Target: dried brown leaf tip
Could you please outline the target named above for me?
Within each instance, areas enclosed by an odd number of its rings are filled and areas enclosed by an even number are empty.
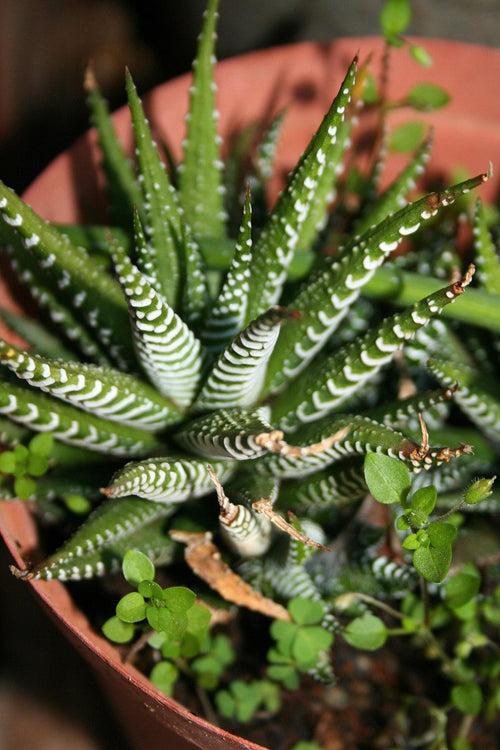
[[[9,565],[9,570],[13,576],[19,580],[31,580],[34,574],[30,569],[22,570],[13,565]]]
[[[470,264],[466,272],[463,277],[459,280],[454,282],[451,286],[450,293],[454,296],[458,296],[463,293],[465,289],[471,282],[476,270],[474,264]]]
[[[234,521],[238,514],[238,507],[231,502],[225,493],[224,489],[213,468],[210,464],[207,464],[207,471],[214,485],[214,486],[219,504],[219,516],[222,521],[228,525],[229,525]]]
[[[272,501],[267,498],[262,498],[252,503],[252,507],[255,511],[264,515],[278,528],[292,538],[303,543],[308,546],[324,551],[331,551],[331,548],[325,546],[315,541],[304,534],[294,526],[288,522],[279,514],[273,510]]]
[[[274,619],[289,620],[291,616],[283,606],[264,596],[250,586],[223,561],[219,550],[212,540],[212,535],[208,533],[171,530],[170,534],[171,538],[186,545],[184,556],[187,563],[194,573],[202,579],[224,599],[237,605],[242,606]]]
[[[448,447],[432,448],[430,446],[427,427],[420,412],[418,416],[422,435],[421,444],[419,445],[409,443],[407,454],[413,464],[417,466],[422,463],[429,465],[436,463],[446,463],[465,454],[470,454],[474,451],[471,445],[463,443],[455,448]],[[456,385],[453,388],[447,389],[452,395],[456,390]]]
[[[341,429],[334,434],[317,443],[306,446],[297,446],[289,445],[284,439],[284,433],[279,430],[274,430],[268,433],[262,433],[255,438],[256,444],[268,451],[272,453],[277,453],[284,456],[297,457],[303,457],[321,453],[329,449],[336,443],[345,438],[351,429],[349,425]]]

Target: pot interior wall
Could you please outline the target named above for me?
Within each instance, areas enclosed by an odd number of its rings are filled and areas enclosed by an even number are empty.
[[[278,177],[274,189],[293,164],[320,120],[354,53],[360,49],[362,58],[372,50],[378,58],[382,43],[376,38],[341,39],[329,45],[302,44],[255,53],[220,64],[217,71],[221,129],[227,143],[242,126],[288,104],[286,123],[278,154]],[[493,97],[484,79],[500,79],[500,51],[438,40],[421,40],[434,58],[434,67],[424,72],[404,54],[399,55],[392,71],[390,97],[401,97],[412,84],[425,79],[441,84],[451,92],[453,99],[449,107],[421,118],[434,124],[436,130],[434,154],[431,163],[431,173],[449,175],[453,167],[465,167],[471,174],[485,170],[489,160],[500,162],[500,97]],[[96,670],[135,747],[148,750],[214,748],[258,750],[258,746],[211,726],[161,694],[137,671],[122,664],[117,650],[99,636],[76,608],[64,586],[56,582],[29,582],[29,586],[69,638]],[[95,134],[91,131],[52,163],[28,189],[23,197],[47,219],[62,222],[104,220],[101,183],[93,171],[99,160],[95,146]],[[189,77],[185,76],[157,88],[147,98],[147,107],[158,134],[170,144],[177,155],[183,134]],[[37,546],[36,529],[25,503],[0,503],[0,530],[17,565],[29,560]],[[131,149],[128,114],[123,108],[115,114],[115,124],[124,143]],[[0,304],[12,306],[16,303],[3,283],[0,287]],[[493,180],[480,192],[485,198],[494,198],[499,182]],[[394,158],[384,178],[387,182],[402,165],[404,159]],[[395,121],[416,119],[415,113],[399,113]]]

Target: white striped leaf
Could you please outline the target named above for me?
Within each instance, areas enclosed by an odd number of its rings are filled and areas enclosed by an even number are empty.
[[[121,248],[115,247],[113,257],[117,275],[128,302],[134,338],[138,359],[149,378],[161,394],[169,398],[180,407],[187,407],[191,402],[198,386],[202,363],[200,343],[188,327],[125,254]]]
[[[139,456],[158,449],[161,445],[152,433],[134,427],[121,425],[84,412],[76,408],[30,389],[0,381],[0,414],[5,415],[17,423],[24,425],[37,432],[50,432],[61,442],[99,452],[119,456]]]
[[[193,498],[205,496],[213,491],[213,485],[209,472],[209,464],[199,459],[170,456],[129,463],[117,472],[112,479],[108,487],[102,489],[103,494],[112,498],[117,498],[134,495],[144,499],[160,503],[178,503]],[[223,462],[212,462],[212,466],[221,483],[230,477],[234,471],[234,462]]]
[[[0,338],[0,362],[4,364],[21,379],[26,381],[31,385],[83,410],[121,424],[134,426],[150,431],[157,431],[180,420],[180,413],[170,401],[163,397],[152,387],[142,382],[135,377],[112,369],[97,366],[51,359],[27,352],[4,342]]]
[[[218,115],[215,105],[215,96],[216,86],[214,81],[215,47],[218,0],[209,0],[204,16],[203,26],[199,39],[197,55],[193,65],[193,79],[191,84],[186,139],[184,143],[184,158],[179,170],[181,201],[188,221],[196,237],[221,237],[225,236],[224,188],[222,178],[223,163],[220,158],[220,139],[217,133],[217,123]]]
[[[210,371],[194,406],[199,410],[251,406],[258,400],[262,387],[268,362],[278,338],[282,323],[291,315],[286,309],[275,307],[260,316],[245,328],[220,355]]]
[[[244,205],[243,216],[233,258],[224,283],[203,327],[201,338],[208,352],[218,352],[224,349],[236,335],[240,332],[244,325],[248,303],[250,269],[252,260],[252,216],[251,195],[247,192]]]

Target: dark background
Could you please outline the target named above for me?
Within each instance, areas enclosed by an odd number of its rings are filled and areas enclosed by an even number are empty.
[[[20,192],[56,154],[65,149],[88,125],[81,84],[86,64],[91,58],[103,88],[114,109],[124,102],[123,69],[128,63],[142,92],[165,80],[188,70],[193,56],[205,0],[0,0],[0,177]],[[0,550],[0,750],[125,750],[125,745],[86,667],[61,637],[23,587],[8,574],[6,553]],[[218,57],[226,57],[262,47],[308,39],[323,40],[346,35],[377,34],[380,0],[222,0]],[[425,36],[436,36],[498,46],[500,42],[500,0],[412,0],[414,16],[409,33]]]
[[[141,92],[188,69],[193,55],[205,0],[0,0],[0,167],[2,179],[17,190],[22,190],[56,154],[65,149],[88,125],[81,84],[86,63],[92,59],[103,89],[115,108],[124,102],[123,81],[124,65],[129,64]],[[307,39],[323,40],[346,35],[377,34],[381,0],[222,0],[218,56],[223,58],[250,50]],[[500,0],[412,0],[413,16],[410,33],[425,36],[437,36],[496,46],[500,43]]]

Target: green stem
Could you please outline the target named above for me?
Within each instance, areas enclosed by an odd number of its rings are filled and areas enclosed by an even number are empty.
[[[381,298],[386,299],[398,306],[408,306],[429,295],[444,286],[442,280],[437,279],[399,270],[393,266],[387,266],[377,270],[372,278],[363,289],[363,294],[371,298],[377,299]],[[452,305],[448,305],[443,311],[443,315],[453,319],[487,328],[496,332],[500,332],[500,295],[493,295],[478,289],[469,289]]]
[[[371,605],[384,611],[394,617],[400,620],[403,620],[405,616],[387,604],[369,595],[359,592],[353,592],[357,599],[361,600]]]
[[[443,514],[434,519],[433,522],[442,522],[442,521],[455,513],[460,511],[464,507],[465,503],[464,499],[460,499],[455,505]]]
[[[474,720],[474,716],[469,715],[465,715],[462,719],[458,732],[457,737],[462,740],[466,740],[470,732]]]
[[[422,597],[422,601],[424,610],[424,625],[429,631],[430,617],[430,611],[429,596],[427,582],[423,577],[420,577],[420,584]]]

